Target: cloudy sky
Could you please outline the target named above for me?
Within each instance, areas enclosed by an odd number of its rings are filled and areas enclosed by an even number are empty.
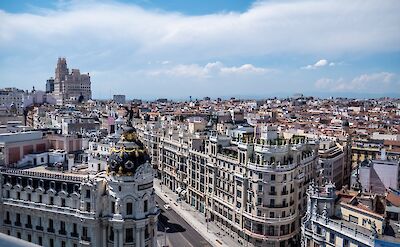
[[[256,97],[287,96],[297,93],[326,97],[331,96],[373,97],[380,96],[400,97],[400,0],[355,0],[261,1],[239,0],[190,1],[186,0],[86,1],[18,0],[20,1],[0,1],[0,87],[13,86],[29,90],[32,86],[44,90],[46,79],[53,76],[57,58],[61,56],[67,58],[68,67],[91,73],[93,98],[106,98],[113,94],[125,94],[130,98],[154,99],[160,97],[183,99],[208,96],[213,97]]]

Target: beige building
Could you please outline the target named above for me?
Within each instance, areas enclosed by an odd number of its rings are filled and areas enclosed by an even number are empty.
[[[80,73],[79,69],[72,69],[70,74],[65,58],[58,58],[57,66],[55,70],[54,89],[53,94],[57,100],[57,104],[62,104],[66,102],[71,102],[86,101],[92,98],[91,83],[89,73],[85,74]]]
[[[262,140],[258,139],[254,142],[236,141],[232,138],[224,135],[209,135],[204,132],[192,135],[187,132],[184,126],[165,126],[161,129],[157,129],[154,125],[137,125],[139,135],[145,145],[149,146],[149,152],[157,155],[154,159],[158,159],[158,175],[164,185],[176,192],[194,208],[204,214],[205,218],[214,222],[240,243],[250,246],[298,246],[299,242],[300,219],[305,211],[305,195],[309,182],[316,177],[315,170],[318,164],[317,145],[304,138],[299,138],[287,140],[280,139]]]

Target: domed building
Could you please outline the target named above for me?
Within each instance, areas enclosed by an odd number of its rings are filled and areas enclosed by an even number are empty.
[[[68,247],[83,246],[132,247],[157,247],[156,230],[159,210],[156,206],[153,185],[154,170],[150,164],[147,152],[143,145],[137,138],[135,129],[131,127],[124,127],[121,135],[121,139],[113,148],[105,170],[94,173],[89,172],[85,169],[73,171],[61,171],[47,170],[41,166],[32,168],[10,169],[0,169],[0,232],[43,246],[64,246]],[[67,162],[73,163],[73,158]]]
[[[138,140],[135,129],[131,127],[125,127],[120,140],[112,151],[108,162],[107,175],[107,191],[109,206],[108,215],[109,213],[108,223],[109,225],[108,232],[109,239],[113,239],[114,246],[141,246],[145,247],[156,246],[156,235],[157,219],[159,212],[155,204],[155,193],[153,187],[154,170],[149,162],[149,157],[142,143]]]

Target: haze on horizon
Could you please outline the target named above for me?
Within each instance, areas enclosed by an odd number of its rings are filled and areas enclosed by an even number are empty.
[[[152,99],[160,97],[176,99],[209,97],[266,97],[291,95],[295,93],[319,96],[400,97],[400,1],[394,0],[381,1],[365,0],[346,1],[342,0],[273,1],[231,1],[225,0],[196,2],[176,0],[168,1],[155,0],[143,1],[57,1],[41,0],[32,2],[23,0],[15,2],[3,0],[0,4],[0,87],[36,88],[44,89],[46,79],[53,76],[57,58],[66,56],[69,69],[79,68],[82,73],[90,72],[94,98],[107,98],[112,94],[126,94],[128,98]]]

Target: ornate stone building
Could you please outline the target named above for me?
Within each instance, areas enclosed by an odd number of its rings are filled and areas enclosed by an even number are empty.
[[[53,93],[57,99],[57,104],[62,104],[69,101],[80,101],[87,100],[91,99],[92,95],[91,88],[91,83],[89,73],[85,74],[80,73],[79,69],[72,69],[70,74],[65,58],[58,58],[57,66],[55,70],[54,87]]]
[[[136,247],[156,247],[156,229],[159,210],[155,205],[153,183],[154,172],[142,143],[137,140],[134,128],[126,130],[112,152],[106,171],[90,174],[87,168],[81,168],[73,173],[72,165],[68,164],[68,171],[63,172],[44,166],[19,169],[1,169],[0,184],[1,188],[0,207],[0,232],[44,246],[71,247],[79,246]]]
[[[269,139],[238,139],[223,135],[206,135],[205,133],[189,134],[184,129],[179,132],[165,126],[161,127],[148,124],[144,126],[137,125],[140,138],[147,147],[159,171],[158,176],[164,185],[177,193],[195,209],[204,214],[205,218],[214,222],[237,241],[246,246],[269,246],[273,247],[288,246],[299,246],[300,220],[306,209],[306,190],[310,181],[317,178],[316,172],[318,164],[318,144],[311,140],[301,137],[290,139],[279,139],[276,133]]]

